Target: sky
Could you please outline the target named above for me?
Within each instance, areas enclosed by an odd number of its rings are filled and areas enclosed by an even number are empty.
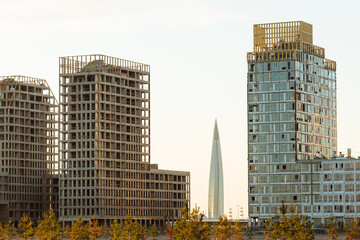
[[[358,46],[360,17],[358,1],[321,1],[285,1],[267,0],[249,1],[227,0],[220,1],[208,0],[133,0],[129,1],[117,0],[0,0],[0,76],[23,75],[46,79],[58,98],[58,57],[89,54],[102,54],[149,64],[151,68],[151,163],[158,163],[160,168],[191,171],[191,206],[197,205],[207,213],[208,186],[213,128],[216,117],[218,122],[222,151],[225,191],[225,213],[229,215],[229,208],[233,209],[233,217],[238,217],[238,209],[242,206],[247,217],[247,152],[246,53],[252,51],[253,24],[274,22],[303,20],[313,25],[314,44],[325,48],[327,58],[337,61],[338,151],[346,152],[346,148],[351,148],[354,156],[360,155],[359,135],[360,129],[358,125],[360,96],[359,62],[360,50]]]

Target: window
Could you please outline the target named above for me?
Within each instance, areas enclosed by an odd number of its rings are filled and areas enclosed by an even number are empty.
[[[254,71],[255,70],[255,66],[256,65],[252,64],[250,66],[250,71]]]

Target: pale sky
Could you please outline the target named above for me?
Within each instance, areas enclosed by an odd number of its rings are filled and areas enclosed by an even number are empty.
[[[237,218],[237,205],[243,206],[247,217],[247,153],[246,52],[252,51],[252,34],[253,24],[273,22],[302,20],[313,25],[314,44],[325,48],[327,58],[337,61],[338,116],[338,150],[345,152],[348,147],[352,148],[354,156],[360,155],[359,128],[360,81],[359,74],[360,4],[356,0],[331,1],[282,1],[270,0],[246,1],[146,0],[60,0],[0,0],[0,75],[24,75],[46,79],[58,98],[58,57],[63,56],[89,54],[102,54],[145,63],[151,65],[151,162],[158,163],[160,168],[191,171],[191,204],[200,206],[206,212],[212,136],[215,117],[218,121],[222,149],[225,189],[225,209],[227,214],[233,207],[233,216]]]

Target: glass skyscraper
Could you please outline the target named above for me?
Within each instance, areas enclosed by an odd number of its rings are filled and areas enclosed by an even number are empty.
[[[328,158],[332,157],[337,148],[336,97],[336,62],[329,60],[325,58],[325,49],[314,45],[312,35],[312,25],[301,21],[294,22],[286,22],[254,25],[254,50],[247,55],[248,67],[247,83],[248,103],[248,145],[249,185],[249,216],[252,221],[264,220],[274,216],[276,209],[283,202],[296,205],[301,212],[309,215],[321,211],[320,207],[315,207],[313,203],[320,200],[318,195],[320,186],[314,183],[320,175],[313,174],[321,165],[311,164],[315,158]]]

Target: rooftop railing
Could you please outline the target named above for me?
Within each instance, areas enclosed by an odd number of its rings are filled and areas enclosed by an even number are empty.
[[[0,84],[13,83],[23,83],[27,84],[43,86],[47,86],[48,85],[46,81],[47,80],[31,77],[18,75],[14,75],[12,76],[0,76]]]
[[[120,74],[121,69],[131,69],[137,71],[150,72],[150,65],[122,59],[103,55],[97,54],[93,55],[89,55],[69,56],[59,58],[59,70],[60,74],[71,74],[83,72],[106,72],[111,73]]]

